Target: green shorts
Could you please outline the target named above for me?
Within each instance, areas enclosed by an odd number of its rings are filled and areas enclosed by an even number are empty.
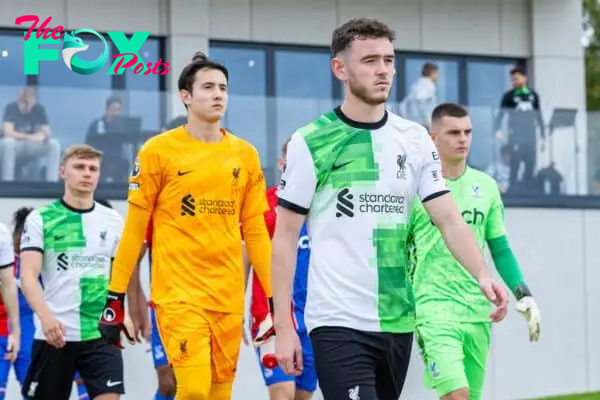
[[[487,358],[489,353],[491,330],[491,323],[428,322],[417,323],[417,342],[426,365],[425,372],[425,385],[431,389],[435,389],[440,397],[462,388],[469,388],[469,400],[481,399],[485,378]]]

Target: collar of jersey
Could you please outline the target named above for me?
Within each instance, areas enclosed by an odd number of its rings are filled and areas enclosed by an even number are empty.
[[[353,120],[346,116],[342,111],[341,106],[337,106],[334,110],[339,119],[343,121],[346,124],[352,127],[359,129],[370,130],[374,130],[382,128],[386,123],[388,119],[388,112],[386,109],[382,119],[376,122],[362,122]]]
[[[458,176],[455,178],[447,178],[447,177],[444,179],[451,181],[457,181],[459,180],[466,175],[469,169],[469,166],[465,166],[465,168],[463,172]]]
[[[525,87],[521,88],[515,89],[515,95],[526,95],[530,94],[531,91],[530,90],[528,87]]]
[[[95,207],[95,201],[90,208],[84,209],[78,209],[71,206],[64,201],[65,200],[61,198],[60,201],[63,206],[69,210],[76,213],[87,213],[93,211]]]

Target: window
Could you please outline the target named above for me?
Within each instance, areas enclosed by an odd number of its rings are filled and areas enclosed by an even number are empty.
[[[107,75],[111,63],[107,62],[101,71],[88,75],[82,75],[71,71],[61,57],[56,61],[41,61],[38,80],[39,86],[38,96],[40,105],[45,106],[53,135],[61,144],[63,148],[74,143],[83,143],[89,125],[96,119],[103,115],[106,99],[111,95],[113,75]],[[96,36],[88,34],[78,35],[89,48],[77,54],[82,60],[91,61],[96,59],[105,48],[103,43]],[[60,50],[60,45],[52,46]],[[110,41],[106,41],[110,49]]]
[[[325,112],[329,111],[333,105],[332,97],[333,77],[330,66],[330,57],[328,52],[275,50],[275,88],[277,113],[276,118],[277,145],[278,156],[280,147],[284,140],[301,127],[311,122]]]
[[[407,57],[405,60],[404,86],[405,90],[404,97],[409,92],[411,85],[421,77],[422,66],[426,63],[432,63],[438,66],[438,78],[436,88],[437,99],[438,103],[449,102],[459,102],[459,64],[458,60],[453,60],[437,58],[425,58]]]
[[[0,34],[0,110],[3,110],[6,105],[16,100],[17,93],[20,88],[26,85],[27,77],[24,73],[23,36],[11,34]]]
[[[142,129],[154,131],[159,131],[162,125],[161,116],[161,102],[160,81],[164,76],[151,74],[146,75],[140,74],[135,74],[131,68],[128,68],[125,73],[125,84],[126,94],[125,103],[127,107],[128,114],[132,116],[137,116],[142,118]],[[158,63],[161,54],[160,47],[160,40],[156,38],[148,38],[138,53],[143,59],[144,63]]]
[[[467,60],[467,100],[474,130],[472,148],[468,162],[476,168],[485,169],[499,157],[500,145],[494,138],[494,121],[498,113],[502,95],[510,88],[510,70],[519,63],[515,61],[487,61]]]
[[[24,56],[23,52],[24,44],[24,39],[22,35],[6,34],[0,34],[0,71],[3,71],[0,75],[0,86],[10,85],[21,86],[25,85],[27,76],[24,73]]]
[[[226,65],[229,71],[229,101],[228,110],[224,121],[224,126],[235,134],[251,142],[258,149],[263,167],[267,166],[268,160],[267,153],[268,149],[267,142],[267,60],[266,51],[262,49],[222,47],[214,44],[210,49],[210,58]]]

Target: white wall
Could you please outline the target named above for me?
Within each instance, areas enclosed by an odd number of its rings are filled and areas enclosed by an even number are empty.
[[[534,346],[528,343],[525,321],[515,312],[511,312],[507,320],[494,327],[492,350],[484,400],[510,400],[534,398],[549,395],[600,390],[600,345],[596,339],[600,334],[600,321],[596,313],[600,305],[600,272],[597,267],[600,251],[596,238],[600,236],[600,211],[527,209],[511,209],[506,210],[506,221],[512,245],[527,280],[542,310],[542,340]],[[128,394],[125,399],[149,399],[156,387],[151,358],[144,344],[125,350],[125,371]],[[243,346],[233,400],[266,399],[256,359],[249,348]],[[403,400],[432,400],[436,397],[422,387],[422,362],[414,355]],[[38,206],[45,204],[46,200],[16,199],[0,199],[0,222],[9,223],[12,211],[21,206]],[[124,202],[114,202],[115,208],[125,215],[126,207]],[[16,394],[17,384],[11,379],[9,393]],[[143,278],[147,286],[147,269]]]
[[[578,181],[580,194],[587,193],[586,183],[587,179],[587,119],[585,115],[585,99],[586,95],[585,78],[584,50],[580,43],[583,36],[582,19],[582,2],[570,0],[532,0],[532,9],[530,22],[532,33],[532,69],[534,80],[534,86],[540,94],[545,118],[549,122],[552,109],[556,107],[578,109],[577,126],[578,135],[576,139],[573,130],[557,130],[554,141],[555,159],[558,169],[564,173],[570,194],[576,192],[576,181]],[[576,159],[574,150],[575,142],[579,148],[579,154]]]

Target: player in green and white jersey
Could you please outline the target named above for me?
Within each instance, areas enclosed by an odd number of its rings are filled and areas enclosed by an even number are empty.
[[[101,395],[103,400],[116,400],[124,393],[122,356],[120,350],[106,343],[101,337],[97,325],[104,307],[112,261],[123,227],[123,219],[117,212],[94,201],[94,192],[98,183],[101,157],[102,153],[87,145],[75,145],[66,150],[60,168],[60,173],[65,183],[64,197],[32,211],[27,218],[21,239],[20,251],[22,291],[35,314],[35,340],[32,348],[31,363],[22,390],[23,396],[28,399],[67,400],[70,396],[74,374],[77,370],[86,386],[91,399]]]
[[[394,32],[382,22],[373,19],[362,18],[349,21],[334,31],[332,42],[332,73],[345,84],[344,103],[293,134],[279,191],[276,230],[273,240],[273,287],[275,314],[276,352],[281,366],[287,374],[300,374],[302,369],[301,349],[289,308],[299,232],[307,215],[311,247],[305,318],[312,342],[320,389],[326,399],[397,400],[402,390],[410,357],[415,320],[413,292],[408,277],[408,253],[406,243],[408,234],[409,206],[415,197],[421,198],[431,217],[441,228],[449,246],[477,280],[488,297],[499,305],[497,317],[502,319],[506,310],[506,291],[493,281],[475,239],[459,213],[442,178],[438,154],[424,127],[388,112],[385,106],[395,74]]]
[[[435,388],[440,398],[447,400],[476,400],[481,398],[484,384],[486,365],[490,344],[491,323],[489,302],[482,294],[476,281],[464,269],[447,248],[439,231],[420,203],[416,203],[411,215],[410,235],[413,288],[416,301],[417,331],[418,343],[426,364],[425,379],[427,387]],[[504,210],[497,183],[489,176],[466,165],[471,139],[471,122],[467,112],[463,107],[455,104],[443,104],[436,107],[432,115],[432,127],[431,136],[440,154],[444,176],[463,217],[475,236],[482,253],[487,243],[498,272],[517,299],[517,308],[527,319],[530,341],[537,341],[540,331],[540,312],[526,284],[509,244],[504,223]]]

